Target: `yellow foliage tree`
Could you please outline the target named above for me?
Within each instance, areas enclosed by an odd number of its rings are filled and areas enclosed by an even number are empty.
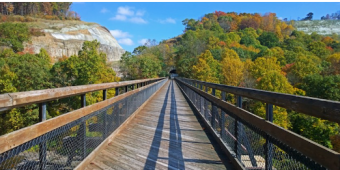
[[[231,52],[229,52],[225,53],[230,55],[226,55],[223,57],[221,65],[222,65],[222,78],[221,82],[224,84],[234,86],[238,86],[241,82],[243,79],[243,71],[244,67],[243,63],[240,59],[237,54],[234,50],[226,50]]]
[[[258,57],[254,62],[254,65],[252,65],[251,72],[253,76],[257,79],[263,76],[267,73],[271,71],[281,72],[281,68],[280,66],[277,62],[277,58],[275,57],[266,58],[262,57]]]
[[[331,63],[331,67],[333,74],[340,74],[340,53],[335,53],[326,58],[327,61]]]
[[[219,80],[217,76],[215,75],[218,75],[217,70],[219,66],[219,64],[213,57],[210,51],[208,50],[207,50],[199,56],[196,65],[194,65],[192,69],[193,71],[193,77],[196,79],[203,81],[211,82],[215,83],[219,83]]]

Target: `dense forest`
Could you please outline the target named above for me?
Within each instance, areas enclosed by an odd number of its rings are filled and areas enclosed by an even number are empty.
[[[40,53],[36,54],[22,53],[22,43],[30,39],[32,35],[25,23],[7,23],[0,24],[0,42],[4,45],[12,48],[4,48],[0,53],[0,94],[25,91],[81,85],[102,83],[119,81],[120,79],[106,61],[106,53],[98,53],[99,42],[95,41],[85,41],[82,48],[77,55],[69,57],[64,57],[52,65],[51,58],[45,50],[41,48]],[[33,124],[38,122],[38,105],[35,104],[0,112],[0,135],[5,134]],[[72,110],[80,108],[80,97],[71,97],[47,103],[47,118],[54,117]],[[102,100],[102,93],[98,92],[94,92],[86,94],[86,101],[88,105]],[[108,90],[108,97],[114,96],[115,90]]]
[[[238,14],[234,12],[227,13],[218,11],[204,15],[200,20],[186,19],[182,22],[185,28],[184,34],[169,40],[164,41],[157,45],[149,42],[143,46],[138,47],[131,53],[126,51],[121,61],[121,68],[125,79],[135,79],[148,77],[163,76],[172,68],[176,68],[177,73],[181,76],[209,82],[224,84],[232,86],[244,87],[297,95],[303,95],[332,100],[340,101],[340,45],[338,35],[323,36],[315,33],[309,35],[297,30],[293,27],[294,21],[282,21],[278,19],[275,13],[268,13],[264,15],[244,13]],[[340,152],[339,124],[298,113],[278,107],[274,107],[274,122],[284,128],[288,129],[328,147]],[[244,104],[246,109],[260,116],[265,117],[265,104],[256,101],[248,100]],[[230,102],[235,102],[234,98],[230,97]]]
[[[22,22],[35,20],[30,17],[49,19],[62,20],[66,19],[67,20],[80,20],[80,15],[75,12],[70,10],[70,5],[71,7],[72,2],[0,2],[0,21],[4,22],[5,21],[20,21]],[[22,16],[23,17],[18,17],[18,15]]]

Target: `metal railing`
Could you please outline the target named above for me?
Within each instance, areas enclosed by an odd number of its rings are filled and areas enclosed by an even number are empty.
[[[325,100],[301,96],[297,96],[246,88],[240,88],[183,78],[175,78],[182,91],[191,103],[194,109],[205,119],[205,123],[218,141],[233,163],[239,169],[314,169],[340,169],[340,154],[312,141],[276,125],[272,123],[273,119],[273,105],[279,106],[339,123],[339,117],[333,117],[331,116],[339,112],[340,106],[339,102]],[[266,120],[243,109],[242,108],[242,97],[245,97],[261,101],[266,103]],[[236,106],[225,101],[227,93],[236,95]],[[221,91],[221,99],[216,97],[216,90]],[[211,95],[207,92],[211,90]]]
[[[41,122],[5,135],[0,136],[0,169],[73,169],[83,160],[112,133],[133,113],[154,93],[165,83],[167,79],[161,78],[156,79],[150,79],[102,84],[94,85],[80,86],[25,92],[15,93],[0,95],[0,108],[12,108],[22,106],[27,104],[43,102],[39,104]],[[45,102],[48,101],[76,95],[81,95],[82,108],[73,111],[51,119],[46,120],[46,106]],[[85,93],[99,90],[103,90],[103,101],[87,106],[85,102]],[[116,88],[116,94],[114,98],[106,99],[106,91],[111,88]],[[11,98],[8,101],[7,95]],[[132,90],[128,91],[129,87]],[[124,92],[122,95],[120,91]]]

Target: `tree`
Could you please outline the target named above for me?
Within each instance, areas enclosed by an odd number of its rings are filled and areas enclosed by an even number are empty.
[[[301,53],[296,59],[290,71],[289,71],[287,76],[292,83],[295,84],[299,82],[306,76],[312,74],[317,74],[321,72],[320,68],[321,60],[317,57],[312,55],[310,56],[301,55]]]
[[[301,20],[312,20],[313,16],[313,13],[311,12],[309,12],[306,17]]]
[[[259,28],[260,24],[261,23],[258,23],[255,19],[251,18],[246,18],[242,19],[242,20],[240,24],[240,29],[250,28],[250,27],[256,30]]]
[[[302,83],[298,86],[305,91],[306,91],[306,95],[308,96],[332,100],[340,101],[340,76],[338,75],[334,75],[324,76],[317,74],[310,74],[312,75],[307,75],[302,81]]]
[[[340,74],[340,53],[335,53],[326,58],[327,61],[331,63],[331,72],[336,75],[339,74]]]
[[[308,45],[308,50],[317,56],[323,59],[325,59],[330,53],[330,51],[326,48],[326,44],[322,42],[318,41],[319,42],[313,42]]]
[[[160,73],[162,68],[161,63],[157,57],[153,55],[147,54],[145,55],[139,56],[138,60],[140,67],[139,65],[140,71],[139,71],[141,79],[142,78],[154,78],[158,77],[159,73]]]
[[[205,52],[201,54],[198,58],[197,64],[193,66],[193,68],[192,69],[194,78],[198,79],[198,80],[210,82],[217,83],[219,82],[219,78],[217,76],[217,72],[219,64],[213,57],[210,51],[208,50],[205,51]]]
[[[26,24],[20,23],[13,23],[5,22],[7,23],[0,24],[0,43],[2,43],[4,45],[9,46],[16,52],[22,51],[23,49],[23,42],[29,40],[30,36],[28,28]]]
[[[234,50],[226,50],[225,54],[226,54],[223,58],[221,65],[222,69],[221,83],[228,85],[235,86],[237,86],[242,82],[243,78],[244,67],[243,63],[240,59],[237,54]]]
[[[268,46],[266,47],[271,48],[279,45],[279,39],[274,33],[270,32],[263,32],[258,38],[259,42],[260,40],[261,45]]]
[[[269,72],[273,71],[275,72],[279,72],[281,71],[281,67],[280,66],[277,62],[277,59],[274,57],[266,58],[262,57],[258,57],[254,62],[254,64],[252,68],[251,67],[251,72],[253,76],[257,79],[264,76],[265,75]]]
[[[148,48],[144,45],[136,47],[133,51],[134,54],[137,55],[141,54],[145,49],[146,49]]]

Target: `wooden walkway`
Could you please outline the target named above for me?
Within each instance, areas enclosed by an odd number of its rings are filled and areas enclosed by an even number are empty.
[[[112,142],[103,149],[100,152],[91,162],[86,169],[232,169],[227,157],[218,151],[218,147],[214,148],[215,144],[210,140],[191,109],[177,85],[174,81],[168,81],[163,87],[128,124],[122,131],[113,138]]]

